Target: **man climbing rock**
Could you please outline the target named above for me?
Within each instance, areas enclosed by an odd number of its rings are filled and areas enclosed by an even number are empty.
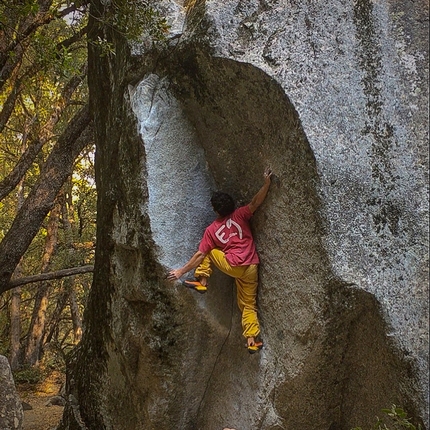
[[[202,293],[206,292],[208,284],[208,279],[212,273],[211,264],[215,265],[221,271],[234,278],[237,289],[237,302],[242,315],[243,336],[247,338],[247,348],[250,353],[257,352],[262,346],[262,342],[256,341],[260,331],[256,303],[258,280],[258,270],[259,258],[257,254],[249,222],[253,214],[264,201],[270,188],[272,171],[267,168],[264,173],[264,184],[248,205],[235,209],[235,202],[230,195],[216,191],[211,198],[211,204],[218,217],[206,229],[197,251],[183,267],[169,271],[168,279],[172,281],[178,280],[185,274],[191,270],[196,269],[194,273],[195,279],[183,281],[184,285]]]

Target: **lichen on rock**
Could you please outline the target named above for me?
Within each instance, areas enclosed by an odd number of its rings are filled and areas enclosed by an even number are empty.
[[[16,390],[16,389],[9,363],[6,357],[0,355],[0,428],[7,430],[18,430],[22,429],[23,417],[23,410],[21,400]]]
[[[402,33],[402,25],[421,13],[417,5],[406,11],[388,1],[320,4],[230,0],[190,2],[187,8],[173,7],[175,23],[183,21],[165,48],[130,53],[126,40],[118,37],[116,58],[94,58],[90,76],[98,140],[99,234],[94,284],[87,313],[88,324],[75,367],[96,357],[102,362],[87,399],[85,372],[76,377],[74,388],[82,420],[109,428],[217,429],[229,426],[239,429],[314,428],[347,429],[358,425],[371,427],[380,410],[394,403],[404,406],[415,421],[427,423],[428,280],[424,265],[428,249],[426,197],[424,108],[428,101],[424,65],[429,53],[416,41],[423,30],[417,20]],[[212,216],[208,199],[212,188],[227,191],[240,203],[247,203],[258,189],[266,165],[274,171],[272,187],[263,207],[256,213],[252,224],[261,260],[258,304],[265,347],[258,355],[249,356],[243,346],[233,283],[219,272],[213,276],[208,294],[200,297],[164,279],[168,267],[183,264],[195,250],[201,232]]]

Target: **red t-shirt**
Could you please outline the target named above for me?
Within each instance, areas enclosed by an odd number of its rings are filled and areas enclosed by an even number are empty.
[[[237,209],[231,214],[223,218],[217,219],[208,226],[205,231],[199,246],[199,251],[205,254],[216,248],[222,250],[225,254],[227,260],[231,266],[241,266],[259,263],[259,258],[256,252],[255,246],[249,223],[249,219],[253,216],[248,205]]]

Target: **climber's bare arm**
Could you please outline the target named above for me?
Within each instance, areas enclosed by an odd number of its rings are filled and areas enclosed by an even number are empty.
[[[199,251],[197,251],[191,258],[183,267],[176,269],[171,270],[168,275],[166,279],[173,281],[180,279],[183,275],[191,270],[196,268],[200,265],[204,258],[207,255]]]
[[[253,198],[249,204],[249,206],[250,210],[253,214],[257,209],[264,201],[267,195],[269,188],[270,188],[272,171],[268,168],[267,167],[264,173],[264,183],[262,187]]]

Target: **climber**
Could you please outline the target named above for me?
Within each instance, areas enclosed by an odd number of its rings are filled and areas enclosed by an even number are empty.
[[[224,273],[234,278],[237,289],[237,302],[242,315],[243,336],[247,338],[247,348],[250,353],[257,352],[263,345],[256,339],[260,332],[256,303],[258,279],[258,267],[259,261],[249,223],[250,218],[265,199],[270,187],[272,172],[268,167],[264,173],[264,184],[248,205],[235,209],[235,204],[233,199],[230,195],[216,191],[211,198],[211,204],[218,217],[206,229],[197,251],[183,267],[169,271],[167,278],[172,281],[178,280],[185,274],[195,268],[194,280],[185,280],[183,284],[201,293],[206,292],[209,278],[212,272],[211,263]]]

